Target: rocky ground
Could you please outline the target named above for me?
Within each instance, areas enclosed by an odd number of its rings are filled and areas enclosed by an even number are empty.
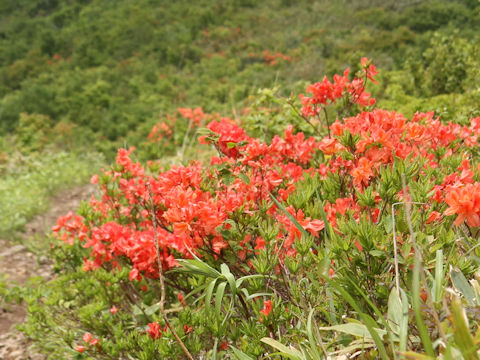
[[[88,185],[71,189],[60,193],[51,199],[51,208],[46,212],[32,219],[26,226],[24,232],[18,235],[21,241],[9,239],[0,239],[0,274],[7,275],[7,281],[10,286],[17,284],[23,285],[31,276],[41,276],[49,280],[53,275],[48,258],[31,252],[28,245],[37,239],[42,238],[56,222],[58,216],[65,215],[68,211],[76,209],[82,200],[87,199],[94,193],[94,187]],[[45,357],[36,353],[29,342],[22,333],[17,330],[15,325],[23,323],[26,313],[25,306],[21,304],[2,304],[0,298],[0,360],[41,360]]]

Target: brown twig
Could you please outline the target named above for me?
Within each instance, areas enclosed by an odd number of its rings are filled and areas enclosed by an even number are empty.
[[[330,129],[330,127],[328,115],[326,108],[327,107],[323,107],[324,115],[325,115],[325,119],[327,126],[328,137],[331,138]]]
[[[247,306],[244,299],[243,298],[241,294],[242,293],[237,293],[238,296],[241,304],[244,310],[247,322],[249,320],[251,316]]]
[[[318,135],[322,135],[321,134],[318,128],[305,116],[299,112],[299,111],[292,102],[287,102],[287,104],[291,106],[291,107],[297,115],[309,124],[315,131]]]
[[[390,201],[388,197],[387,197],[384,202],[384,203],[381,208],[379,213],[378,216],[377,220],[375,224],[378,225],[379,225],[384,212],[389,201]]]
[[[156,250],[158,266],[159,277],[161,289],[160,310],[163,319],[188,359],[194,360],[192,356],[187,348],[176,332],[171,324],[168,319],[164,308],[165,298],[165,285],[159,246],[156,224],[156,218],[153,197],[149,181],[146,183],[149,194],[151,205],[152,220],[154,233],[154,238]]]

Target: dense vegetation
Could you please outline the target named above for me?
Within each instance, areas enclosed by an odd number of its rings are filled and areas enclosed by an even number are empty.
[[[193,4],[186,1],[165,2],[149,1],[2,1],[0,33],[0,92],[1,101],[0,132],[15,132],[21,113],[46,115],[44,127],[52,127],[71,140],[70,146],[90,144],[112,156],[125,142],[139,144],[154,123],[179,107],[202,107],[205,111],[238,114],[259,89],[276,85],[282,94],[301,91],[306,82],[315,81],[325,74],[331,75],[357,63],[362,56],[373,58],[382,69],[406,71],[387,74],[380,92],[395,105],[411,104],[411,97],[415,97],[415,107],[428,107],[422,99],[432,96],[464,92],[475,85],[467,78],[472,68],[478,69],[476,44],[480,31],[477,1],[294,1],[197,1]],[[458,102],[447,97],[439,100],[439,105],[455,113]]]
[[[371,358],[479,358],[478,284],[480,207],[479,203],[480,69],[480,4],[476,1],[196,1],[3,1],[0,5],[0,143],[1,203],[0,235],[19,229],[31,215],[43,209],[47,196],[61,187],[84,181],[92,173],[102,195],[60,219],[50,240],[57,278],[49,283],[37,280],[20,292],[28,303],[30,315],[23,329],[50,358],[141,359],[166,358],[265,358],[317,359],[343,354]],[[103,157],[115,163],[98,173]]]

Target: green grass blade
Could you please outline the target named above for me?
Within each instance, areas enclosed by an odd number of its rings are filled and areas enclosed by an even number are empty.
[[[227,280],[231,290],[232,294],[235,295],[237,291],[237,288],[235,279],[233,275],[230,271],[230,270],[226,264],[221,264],[221,272],[222,274],[226,279]]]
[[[175,259],[181,266],[174,270],[180,272],[193,273],[198,275],[202,275],[207,277],[214,278],[221,276],[221,273],[216,270],[205,263],[199,260],[193,259]]]
[[[243,281],[253,279],[261,278],[265,278],[265,275],[259,274],[252,274],[254,275],[250,275],[244,276],[236,280],[236,286],[238,289],[242,285]],[[274,278],[276,277],[271,277]]]
[[[328,312],[329,320],[331,324],[338,324],[337,315],[335,310],[335,306],[331,290],[328,287],[326,290],[326,295],[328,299]],[[326,277],[327,276],[323,277],[326,278]]]
[[[213,279],[209,284],[206,291],[205,300],[205,311],[207,315],[207,317],[210,311],[212,295],[213,295],[213,291],[215,287],[217,280],[218,279]]]
[[[396,354],[394,350],[395,348],[394,341],[393,343],[394,335],[390,326],[379,309],[378,308],[362,290],[353,280],[349,279],[350,282],[357,290],[369,305],[372,308],[380,322],[384,325],[385,329],[389,336],[389,340],[390,344],[393,354],[393,358],[396,359]]]
[[[212,351],[212,355],[211,359],[214,360],[218,359],[217,358],[217,354],[218,350],[217,352],[218,344],[218,338],[216,338],[214,344],[214,346]]]
[[[234,354],[237,359],[238,360],[254,360],[253,358],[244,353],[238,349],[232,346],[230,346]]]
[[[476,305],[475,293],[474,291],[461,271],[452,269],[450,275],[452,282],[454,286],[465,298],[470,305]]]
[[[398,293],[396,288],[392,288],[388,300],[388,310],[387,314],[388,324],[390,328],[397,336],[400,332],[400,327],[402,319],[402,304]]]
[[[323,206],[323,202],[318,191],[318,189],[315,189],[316,196],[319,203],[319,207],[321,216],[323,221],[324,221],[325,227],[325,231],[326,235],[329,239],[333,239],[332,238],[333,229],[331,227],[330,223],[329,223],[325,212]]]
[[[413,352],[406,352],[401,354],[405,360],[435,360],[435,358],[430,356]]]
[[[270,293],[255,293],[253,294],[252,294],[246,297],[246,301],[248,301],[253,299],[257,297],[264,296],[272,296],[272,294]]]
[[[286,356],[294,360],[302,360],[302,354],[298,350],[290,348],[275,340],[271,338],[270,338],[265,337],[261,339],[261,341],[270,346],[280,351],[282,356]]]
[[[218,285],[215,298],[215,306],[216,318],[219,319],[220,317],[221,307],[227,282],[223,282]]]
[[[185,301],[194,295],[202,291],[208,287],[208,284],[204,284],[196,288],[186,295],[184,298]],[[205,296],[205,294],[204,293],[201,297]]]
[[[407,349],[408,331],[408,316],[409,318],[408,312],[409,314],[408,299],[406,294],[401,288],[400,290],[402,306],[402,319],[400,324],[399,339],[400,339],[399,344],[399,350],[404,353]]]
[[[435,357],[434,351],[430,337],[428,333],[428,330],[425,324],[421,313],[420,294],[420,276],[421,266],[419,257],[415,256],[413,275],[412,292],[412,305],[414,312],[418,330],[419,332],[420,338],[424,346],[425,351],[428,356]]]
[[[314,357],[314,359],[320,360],[321,358],[320,354],[318,351],[316,342],[317,342],[312,330],[312,322],[314,311],[314,309],[311,309],[311,310],[308,317],[307,324],[307,333],[311,352]],[[317,340],[321,341],[320,339]]]
[[[374,328],[379,326],[374,320],[369,316],[361,311],[360,307],[358,305],[349,293],[346,291],[339,285],[327,278],[325,278],[326,281],[330,281],[330,285],[336,289],[342,296],[354,309],[358,314],[372,337],[378,349],[380,357],[384,360],[390,360],[382,340],[378,333]]]
[[[270,196],[274,202],[278,207],[287,217],[302,234],[302,235],[306,237],[311,236],[296,219],[295,217],[291,215],[281,203],[270,193]]]
[[[433,301],[436,302],[440,300],[441,296],[442,286],[442,282],[444,277],[443,264],[443,251],[441,250],[437,250],[436,253],[435,277],[435,286],[434,291],[432,291],[434,297]]]
[[[459,298],[455,298],[452,302],[451,307],[453,320],[452,324],[455,331],[453,331],[456,344],[457,345],[465,360],[479,360],[479,358],[474,340],[470,332],[466,317],[461,302]]]
[[[324,327],[320,327],[319,330],[328,331],[333,331],[340,332],[351,335],[357,337],[373,340],[373,338],[370,333],[368,329],[364,324],[356,322],[348,322],[343,324],[335,325]],[[380,337],[386,336],[386,331],[382,329],[374,328]],[[377,326],[377,324],[374,325]]]

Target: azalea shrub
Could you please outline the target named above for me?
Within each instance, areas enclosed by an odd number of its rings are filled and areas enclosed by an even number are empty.
[[[433,112],[418,113],[409,119],[400,113],[375,108],[376,101],[366,89],[376,83],[377,70],[370,60],[362,58],[359,72],[351,76],[350,70],[310,85],[298,98],[278,99],[274,112],[290,123],[257,136],[249,135],[249,126],[270,112],[253,108],[241,119],[205,114],[201,108],[179,110],[182,118],[190,120],[189,130],[198,134],[199,149],[211,148],[216,152],[207,162],[193,161],[185,166],[166,165],[159,161],[137,162],[134,147],[119,149],[114,165],[91,178],[102,194],[82,206],[78,213],[64,215],[53,228],[52,246],[58,277],[27,296],[30,314],[24,330],[55,358],[70,356],[101,359],[136,358],[264,358],[279,350],[294,359],[311,359],[341,354],[369,358],[396,358],[400,353],[459,354],[464,350],[452,333],[459,327],[470,336],[469,328],[455,316],[463,311],[459,298],[448,286],[465,295],[476,291],[465,278],[475,278],[480,251],[476,244],[480,222],[478,147],[480,118],[471,118],[469,125],[442,122]],[[153,127],[149,139],[157,143],[175,135],[167,121]],[[466,312],[467,317],[476,322],[475,313]],[[52,320],[47,312],[58,314]]]

